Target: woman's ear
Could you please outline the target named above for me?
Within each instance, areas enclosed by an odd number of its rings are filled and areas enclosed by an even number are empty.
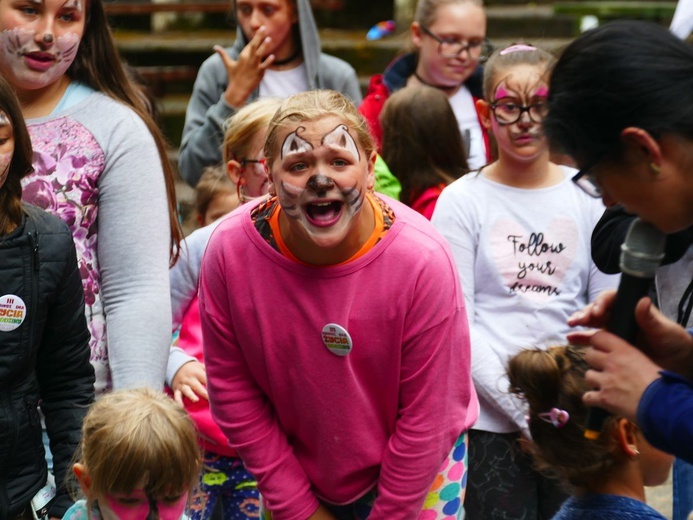
[[[482,99],[478,99],[475,104],[476,104],[476,108],[479,115],[479,119],[486,130],[491,130],[492,127],[491,122],[491,111],[490,104],[486,101]]]
[[[87,470],[83,464],[79,463],[75,463],[72,469],[75,476],[77,480],[84,495],[88,497],[91,484],[91,480]]]
[[[655,173],[659,173],[663,158],[662,148],[655,138],[651,134],[645,130],[637,127],[627,127],[621,131],[621,139],[625,147],[626,153],[635,161],[645,161],[650,164],[650,169]]]
[[[229,178],[234,184],[239,185],[242,179],[241,170],[241,166],[239,162],[232,159],[227,162],[227,174]]]
[[[367,176],[367,188],[370,192],[373,190],[375,183],[375,164],[377,157],[377,152],[374,150],[371,154],[368,160],[367,167],[368,171]]]
[[[638,448],[637,435],[638,429],[636,425],[624,418],[619,418],[616,425],[615,436],[622,451],[626,456],[632,460],[638,460],[640,453]]]
[[[410,32],[411,40],[414,45],[418,50],[422,45],[421,27],[419,23],[415,21],[411,23]]]

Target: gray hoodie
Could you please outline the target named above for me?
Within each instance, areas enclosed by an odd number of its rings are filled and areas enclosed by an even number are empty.
[[[228,84],[228,76],[224,65],[219,55],[215,53],[201,65],[194,86],[192,96],[188,105],[179,156],[179,167],[182,178],[194,188],[198,181],[205,166],[220,164],[222,159],[221,148],[224,132],[223,123],[237,111],[224,100],[224,93]],[[331,89],[343,93],[358,105],[361,100],[361,93],[355,70],[345,61],[321,52],[320,39],[310,5],[309,0],[295,0],[298,8],[298,19],[303,55],[308,83],[311,89]],[[239,24],[237,28],[237,37],[233,46],[226,49],[227,54],[235,60],[247,43]],[[248,99],[247,103],[257,99],[260,89],[256,89]]]

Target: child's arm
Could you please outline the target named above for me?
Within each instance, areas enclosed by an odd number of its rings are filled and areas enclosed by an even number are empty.
[[[197,294],[201,262],[209,239],[219,222],[215,222],[193,232],[181,242],[179,258],[175,265],[170,268],[169,273],[172,313],[172,331],[178,330],[191,303]]]
[[[183,406],[183,395],[193,402],[198,402],[200,397],[209,401],[208,393],[206,387],[207,381],[205,365],[194,359],[180,366],[171,381],[170,387],[174,394],[174,399]]]

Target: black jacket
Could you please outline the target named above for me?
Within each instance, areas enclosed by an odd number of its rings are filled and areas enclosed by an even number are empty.
[[[42,440],[42,428],[37,408],[39,404],[44,415],[54,459],[54,470],[58,493],[48,516],[61,517],[72,502],[65,487],[65,477],[80,439],[82,420],[94,396],[94,372],[89,360],[89,333],[84,314],[83,290],[71,233],[61,220],[32,206],[25,205],[23,222],[14,232],[0,239],[0,518],[12,517],[28,505],[34,494],[46,484],[47,470]]]
[[[606,210],[594,229],[591,240],[592,258],[596,266],[604,273],[613,274],[620,272],[621,245],[624,241],[631,224],[636,216],[625,211],[622,206],[617,205]],[[693,225],[681,231],[667,235],[665,254],[662,265],[670,264],[678,261],[693,243]],[[687,287],[679,303],[679,311],[678,322],[684,326],[688,322],[693,306],[693,279],[681,280]]]

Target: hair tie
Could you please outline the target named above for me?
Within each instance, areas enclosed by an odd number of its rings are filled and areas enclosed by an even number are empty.
[[[570,417],[568,412],[564,410],[556,408],[552,408],[549,412],[540,413],[536,415],[542,420],[553,425],[555,427],[560,429],[564,427],[568,422]]]
[[[520,52],[537,51],[536,47],[530,45],[522,44],[517,44],[506,48],[499,52],[500,55],[504,55],[509,54],[515,52]]]

